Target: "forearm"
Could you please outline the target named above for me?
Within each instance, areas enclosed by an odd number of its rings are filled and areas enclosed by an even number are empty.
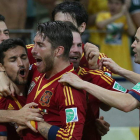
[[[104,28],[109,24],[113,22],[117,19],[121,17],[122,16],[124,15],[121,13],[119,13],[110,18],[100,22],[97,22],[96,24],[99,29],[103,29]]]
[[[134,84],[138,84],[136,83],[140,82],[140,75],[132,71],[127,70],[123,68],[122,68],[118,70],[117,74],[125,78]]]
[[[132,20],[129,13],[127,11],[126,16],[128,26],[128,30],[127,30],[129,35],[132,36],[135,34],[136,29]]]
[[[1,123],[10,122],[16,122],[16,114],[19,112],[15,110],[0,110],[0,121]]]
[[[108,90],[100,87],[96,85],[86,82],[82,85],[84,85],[83,88],[85,90],[89,93],[96,97],[97,98],[101,101],[108,105],[113,107],[118,108],[118,109],[123,111],[126,112],[133,110],[135,107],[136,109],[137,103],[138,103],[136,99],[134,98],[129,94],[113,91]]]
[[[46,139],[48,139],[48,134],[50,129],[52,125],[49,124],[45,122],[38,122],[38,130],[41,135]]]

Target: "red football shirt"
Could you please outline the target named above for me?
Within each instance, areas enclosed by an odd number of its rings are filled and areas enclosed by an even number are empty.
[[[18,110],[22,108],[23,105],[24,107],[26,100],[26,98],[22,96],[14,96],[16,97],[9,96],[5,98],[6,97],[1,97],[0,95],[0,109],[11,110]],[[14,123],[10,122],[12,123],[0,123],[0,134],[8,133],[7,134],[7,139],[10,140],[20,140],[20,138],[15,129]]]
[[[32,68],[34,69],[32,81],[29,90],[27,99],[27,103],[29,103],[33,101],[39,104],[39,106],[38,106],[42,111],[44,120],[50,124],[53,125],[60,127],[61,128],[57,131],[56,138],[57,140],[62,139],[74,139],[81,140],[85,120],[86,110],[86,99],[85,94],[82,90],[78,90],[69,86],[65,86],[59,83],[58,81],[62,75],[66,72],[72,71],[72,72],[76,74],[73,68],[72,64],[65,69],[55,75],[49,79],[49,80],[45,78],[45,74],[40,74],[37,70],[37,69]],[[33,132],[29,130],[27,130],[24,136],[24,140],[30,140],[34,139],[43,140],[44,138],[38,132],[38,134]],[[32,66],[35,67],[35,65]]]

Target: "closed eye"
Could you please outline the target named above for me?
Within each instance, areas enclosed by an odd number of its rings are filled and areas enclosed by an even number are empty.
[[[21,59],[27,59],[27,55],[25,54],[24,53],[21,57]]]

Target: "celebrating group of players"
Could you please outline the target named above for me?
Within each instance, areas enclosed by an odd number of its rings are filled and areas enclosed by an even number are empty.
[[[37,26],[37,31],[34,40],[34,44],[26,45],[26,47],[21,39],[9,39],[9,31],[5,23],[3,15],[1,16],[0,23],[0,94],[1,92],[0,101],[0,138],[4,140],[9,139],[19,140],[17,139],[29,140],[36,139],[41,140],[46,139],[50,140],[61,139],[71,139],[100,140],[102,135],[106,134],[110,125],[101,116],[99,119],[99,110],[100,108],[107,112],[112,106],[125,111],[129,111],[138,107],[140,98],[139,95],[139,83],[130,91],[124,88],[111,77],[111,70],[116,73],[122,75],[127,78],[132,80],[133,84],[139,82],[139,75],[121,68],[104,54],[99,52],[98,48],[94,45],[90,43],[83,44],[81,38],[81,33],[84,32],[88,18],[85,9],[77,2],[71,2],[67,1],[61,3],[56,6],[52,13],[52,17],[53,21],[42,23]],[[140,28],[138,30],[135,37],[135,41],[132,46],[134,48],[135,56],[135,62],[140,64],[139,51]],[[98,70],[100,66],[103,70]]]

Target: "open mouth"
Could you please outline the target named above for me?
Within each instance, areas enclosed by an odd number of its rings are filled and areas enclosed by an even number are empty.
[[[25,77],[25,69],[21,69],[20,68],[19,73],[21,77]]]
[[[34,58],[36,59],[36,66],[39,67],[41,65],[42,59],[38,58]]]
[[[70,60],[76,60],[80,57],[70,57]]]
[[[133,49],[133,54],[136,55],[135,49],[134,51]]]
[[[37,57],[36,62],[41,62],[42,60],[38,58]]]

